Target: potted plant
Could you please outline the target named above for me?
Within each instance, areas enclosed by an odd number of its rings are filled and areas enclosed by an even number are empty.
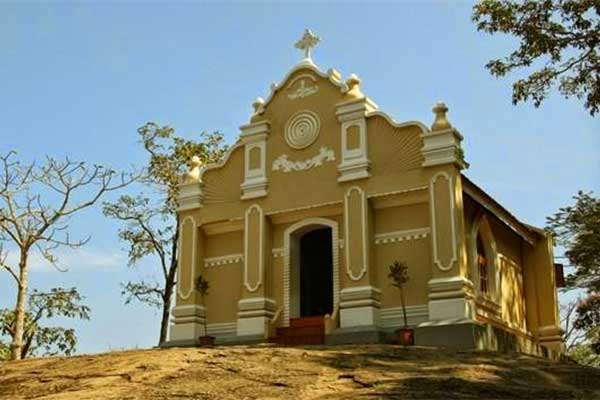
[[[403,315],[404,326],[396,330],[399,343],[406,346],[414,344],[414,330],[408,327],[404,291],[404,286],[409,280],[407,263],[396,261],[389,266],[388,278],[392,279],[392,285],[398,288],[400,292],[400,297]]]
[[[215,340],[215,336],[208,336],[207,323],[206,309],[205,307],[204,324],[204,335],[198,338],[198,345],[205,347],[210,347],[214,346]],[[200,294],[203,306],[205,304],[205,297],[208,293],[209,287],[209,283],[201,274],[196,281],[196,289]]]

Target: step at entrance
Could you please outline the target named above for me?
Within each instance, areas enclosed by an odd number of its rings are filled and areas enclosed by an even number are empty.
[[[325,334],[324,316],[313,316],[309,317],[295,318],[290,319],[290,327],[277,328],[276,335],[272,340],[274,342],[278,344],[291,346],[298,345],[315,345],[324,344]]]

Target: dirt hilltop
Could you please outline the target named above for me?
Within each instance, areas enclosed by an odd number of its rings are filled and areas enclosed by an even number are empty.
[[[530,399],[600,399],[600,370],[563,362],[557,362],[516,354],[499,354],[487,352],[455,352],[431,348],[407,348],[389,345],[337,346],[309,346],[301,348],[284,348],[268,345],[217,347],[212,349],[188,348],[137,350],[63,358],[42,358],[0,364],[0,399],[301,399]]]

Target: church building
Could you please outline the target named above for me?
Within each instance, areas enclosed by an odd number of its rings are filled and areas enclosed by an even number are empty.
[[[272,84],[269,98],[255,100],[249,122],[241,126],[238,140],[218,164],[202,165],[196,157],[180,186],[178,208],[180,247],[176,299],[172,310],[168,346],[196,345],[200,336],[214,335],[217,344],[272,342],[283,344],[318,344],[394,342],[394,331],[404,325],[400,293],[388,276],[388,267],[396,261],[407,264],[409,280],[404,289],[407,321],[417,344],[469,349],[516,350],[536,354],[563,349],[551,236],[521,221],[462,173],[468,165],[461,147],[462,135],[448,120],[448,108],[442,102],[434,105],[431,126],[415,121],[397,122],[361,91],[361,80],[353,74],[344,79],[334,68],[324,72],[312,62],[311,51],[320,39],[308,30],[296,45],[305,55],[278,84]],[[199,276],[211,285],[205,297],[196,289]]]

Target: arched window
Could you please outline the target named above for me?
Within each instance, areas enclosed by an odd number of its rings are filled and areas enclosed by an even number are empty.
[[[478,269],[479,275],[480,285],[480,289],[481,293],[488,293],[489,285],[489,265],[488,258],[486,255],[483,240],[480,233],[478,233],[476,241],[477,255],[476,261]]]

